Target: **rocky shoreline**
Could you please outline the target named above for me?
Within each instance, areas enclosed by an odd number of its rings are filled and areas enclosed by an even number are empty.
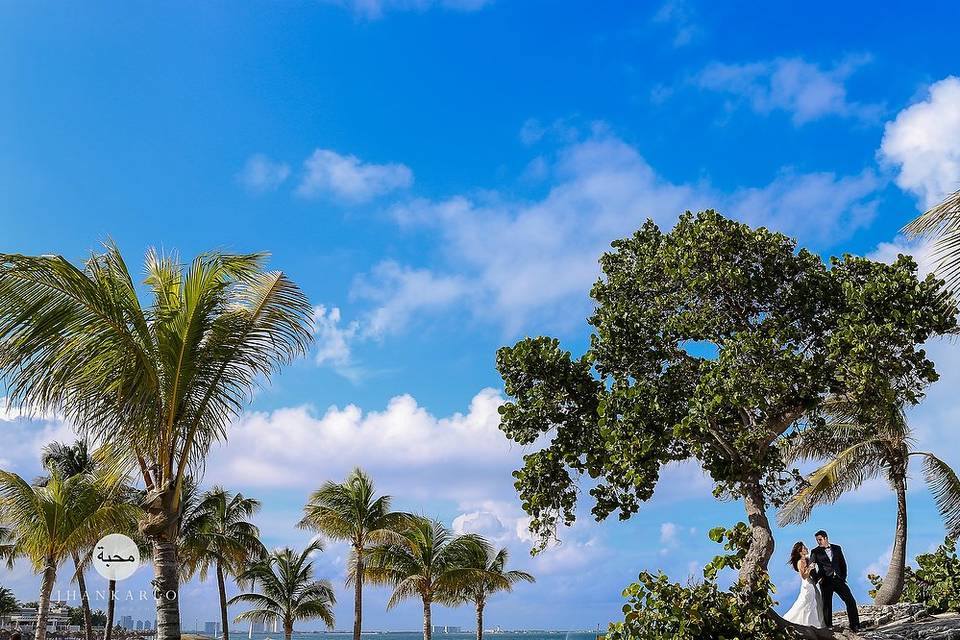
[[[866,605],[858,607],[863,628],[858,634],[844,633],[848,638],[858,637],[867,640],[960,640],[960,614],[951,613],[932,615],[928,613],[923,605],[904,603],[900,604],[880,606],[876,605]],[[846,629],[848,621],[845,612],[841,611],[834,614],[833,620],[834,628],[839,632]]]

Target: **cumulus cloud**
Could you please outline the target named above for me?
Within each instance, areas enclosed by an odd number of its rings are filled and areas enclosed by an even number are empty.
[[[301,197],[312,199],[327,197],[348,202],[359,203],[367,202],[395,190],[407,188],[413,184],[413,172],[406,165],[398,163],[378,164],[362,162],[356,155],[344,155],[329,149],[317,149],[304,163],[304,173],[296,191]]]
[[[255,193],[261,193],[274,190],[280,186],[290,175],[290,168],[287,164],[273,161],[263,154],[254,154],[247,161],[237,176],[238,181],[248,190]]]
[[[431,8],[437,7],[451,10],[468,12],[478,10],[492,3],[492,0],[324,0],[329,4],[340,6],[351,10],[359,17],[372,20],[381,18],[387,13],[393,11],[425,11]]]
[[[947,195],[960,188],[960,78],[950,76],[930,86],[924,99],[900,111],[894,120],[886,125],[879,153],[880,159],[897,170],[896,182],[899,187],[916,196],[922,208],[927,209],[937,204]]]
[[[900,254],[912,256],[918,265],[918,275],[924,278],[927,274],[935,272],[939,262],[935,249],[935,241],[928,239],[909,239],[903,236],[897,236],[894,240],[887,242],[882,242],[866,257],[886,263],[892,263]]]
[[[829,116],[834,116],[874,121],[882,111],[878,105],[858,103],[848,99],[845,83],[848,77],[868,60],[862,57],[848,59],[830,68],[824,68],[800,58],[784,58],[741,64],[711,63],[694,79],[701,88],[728,94],[738,102],[746,102],[756,113],[767,114],[776,111],[784,111],[790,114],[795,125],[800,125]]]
[[[648,217],[669,227],[679,212],[712,207],[756,225],[765,225],[822,244],[835,244],[870,222],[876,209],[875,193],[881,182],[869,169],[853,177],[824,172],[808,174],[784,171],[766,186],[723,192],[705,182],[675,183],[660,176],[634,147],[599,127],[585,140],[564,146],[549,169],[555,181],[545,198],[531,202],[507,199],[489,191],[479,195],[457,195],[441,200],[413,199],[393,207],[392,214],[399,224],[421,226],[435,230],[440,251],[449,267],[426,270],[390,265],[391,273],[412,273],[431,286],[380,288],[397,294],[385,296],[379,303],[388,317],[395,305],[405,320],[414,316],[417,309],[429,310],[457,300],[477,317],[501,325],[507,335],[514,335],[535,319],[548,329],[564,329],[581,322],[590,307],[586,292],[599,275],[598,258],[612,240],[633,233]],[[440,288],[442,295],[423,296],[420,289]]]
[[[510,443],[499,430],[498,408],[504,399],[495,389],[483,389],[471,400],[468,411],[444,417],[434,416],[409,395],[394,396],[382,411],[364,411],[356,405],[334,406],[319,414],[311,407],[303,406],[244,414],[229,430],[230,446],[216,449],[209,464],[208,481],[225,483],[229,486],[312,488],[318,477],[343,477],[355,466],[376,469],[379,483],[387,493],[423,499],[448,499],[459,503],[468,500],[488,500],[492,496],[513,497],[511,471],[520,465],[521,450]],[[490,477],[501,478],[501,486],[491,486]]]

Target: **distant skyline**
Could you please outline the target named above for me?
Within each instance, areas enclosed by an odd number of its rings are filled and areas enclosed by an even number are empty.
[[[308,494],[326,480],[341,480],[357,464],[368,471],[396,508],[431,515],[459,532],[477,532],[510,549],[515,566],[535,574],[537,582],[494,597],[485,614],[490,627],[591,630],[621,617],[621,590],[643,570],[662,569],[678,581],[697,574],[718,550],[706,532],[745,518],[740,504],[714,501],[709,480],[691,463],[666,468],[654,498],[628,522],[593,523],[585,500],[575,527],[561,531],[562,544],[530,558],[531,541],[511,476],[525,451],[499,433],[497,407],[506,399],[494,363],[496,349],[528,335],[555,335],[576,355],[588,346],[589,287],[598,275],[597,259],[613,240],[637,229],[648,216],[668,228],[682,210],[711,207],[746,222],[783,231],[826,258],[848,252],[888,260],[905,250],[931,268],[930,248],[907,241],[898,232],[914,216],[960,185],[960,75],[954,43],[960,5],[944,2],[905,5],[811,2],[801,8],[740,2],[563,2],[500,0],[337,0],[280,3],[256,1],[239,3],[5,3],[0,15],[0,252],[57,253],[78,261],[111,237],[136,270],[149,246],[188,257],[207,249],[272,252],[271,267],[287,271],[315,303],[317,347],[262,391],[211,453],[204,481],[261,499],[265,507],[255,518],[267,546],[304,546],[312,535],[295,527]],[[846,550],[856,597],[867,601],[866,573],[883,570],[894,538],[895,500],[881,482],[870,482],[836,506],[818,509],[808,525],[775,530],[777,547],[770,566],[779,599],[789,606],[800,583],[785,561],[791,544],[823,527]],[[920,442],[960,470],[959,345],[938,341],[928,349],[943,377],[909,416]],[[39,473],[39,449],[52,440],[72,441],[72,428],[55,419],[32,420],[0,411],[0,467],[31,478]],[[909,558],[940,543],[944,529],[917,469],[911,478]],[[371,587],[364,597],[365,626],[377,630],[420,629],[420,604],[410,601],[386,612],[387,590]],[[353,596],[344,584],[347,546],[332,542],[316,558],[316,574],[337,586],[337,628],[350,628]],[[116,617],[154,618],[147,566],[119,585]],[[193,579],[181,591],[183,624],[218,619],[216,582]],[[0,581],[24,601],[37,600],[39,578],[24,562],[0,570]],[[434,620],[471,629],[473,610],[437,607]],[[90,590],[106,589],[101,577],[89,574]],[[62,570],[56,588],[73,588]]]

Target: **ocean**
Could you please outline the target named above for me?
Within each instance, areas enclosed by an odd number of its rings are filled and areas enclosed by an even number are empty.
[[[487,632],[483,634],[484,640],[596,640],[598,631],[559,631],[527,630],[529,631]],[[328,632],[330,631],[304,632],[294,631],[292,640],[349,640],[353,633],[349,631]],[[370,632],[365,631],[362,636],[367,640],[422,640],[422,631]],[[433,633],[433,640],[471,640],[475,638],[475,633],[464,632],[460,633]],[[283,632],[277,633],[253,633],[254,640],[283,640]],[[231,630],[231,640],[246,640],[248,634]]]

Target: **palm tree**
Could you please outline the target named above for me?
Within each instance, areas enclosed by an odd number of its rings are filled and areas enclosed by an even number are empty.
[[[960,536],[960,480],[951,468],[933,453],[915,450],[913,438],[902,409],[891,410],[889,415],[870,424],[857,420],[854,408],[846,400],[834,398],[826,402],[830,418],[820,426],[811,427],[794,435],[785,451],[789,462],[829,460],[808,476],[806,485],[791,498],[778,513],[777,520],[780,525],[801,523],[807,520],[816,506],[835,502],[845,492],[854,490],[868,480],[880,476],[887,480],[897,497],[897,519],[891,559],[886,575],[875,599],[876,604],[891,604],[898,601],[903,591],[907,534],[907,517],[906,498],[908,465],[912,457],[922,457],[924,476],[946,525],[948,537]]]
[[[19,611],[20,607],[19,603],[13,592],[8,588],[4,587],[0,587],[0,617],[10,615]]]
[[[483,640],[483,615],[485,606],[490,596],[502,591],[512,591],[513,585],[521,581],[533,583],[535,579],[531,574],[518,570],[504,570],[509,559],[509,551],[505,548],[501,548],[496,554],[475,545],[468,550],[465,566],[477,570],[476,574],[462,590],[460,597],[463,603],[471,603],[475,606],[477,627],[476,640]]]
[[[354,617],[353,640],[360,640],[362,625],[362,595],[364,571],[364,555],[370,545],[395,539],[396,532],[409,516],[403,513],[391,512],[391,496],[376,497],[373,480],[359,468],[355,468],[343,483],[327,482],[312,494],[304,508],[304,516],[298,527],[316,531],[334,540],[345,540],[350,543],[351,553],[348,583],[352,580],[354,588]]]
[[[93,474],[96,470],[96,463],[93,456],[88,448],[87,442],[83,440],[78,440],[72,445],[57,442],[53,442],[45,446],[42,451],[41,462],[42,466],[49,471],[57,471],[64,477],[71,477],[83,474]],[[81,598],[81,604],[86,640],[93,640],[92,617],[84,574],[89,566],[92,553],[87,554],[86,563],[81,559],[80,550],[75,548],[71,553],[75,569],[74,577],[77,583]],[[48,478],[41,478],[38,484],[45,484]]]
[[[399,540],[369,549],[364,575],[372,584],[392,585],[393,591],[387,605],[389,610],[405,599],[416,597],[421,599],[423,607],[423,640],[430,640],[432,631],[431,603],[456,604],[464,587],[477,577],[478,571],[468,566],[468,560],[475,547],[489,554],[489,544],[477,535],[455,535],[438,522],[422,517],[412,517],[401,532]]]
[[[259,529],[248,521],[260,508],[261,504],[258,500],[246,497],[239,493],[233,494],[218,486],[201,495],[197,509],[182,523],[180,557],[183,564],[183,577],[185,581],[198,572],[201,580],[206,580],[209,569],[214,567],[219,591],[223,640],[229,640],[229,624],[225,583],[225,573],[238,576],[251,561],[258,560],[267,554],[259,538]]]
[[[333,589],[328,580],[313,580],[313,563],[308,560],[311,554],[322,549],[320,542],[315,540],[299,553],[288,547],[273,551],[263,560],[254,563],[237,578],[242,581],[249,581],[260,584],[260,593],[253,592],[240,594],[232,598],[228,604],[245,603],[254,607],[236,616],[235,621],[246,620],[266,623],[272,620],[282,620],[285,639],[290,640],[295,622],[305,620],[320,619],[332,630],[334,626],[333,606],[336,601]]]
[[[953,290],[960,281],[960,189],[945,198],[944,201],[925,212],[904,227],[903,231],[909,235],[935,239],[934,254],[939,260],[937,267],[938,275],[943,278]]]
[[[4,374],[8,400],[12,406],[63,416],[94,441],[112,444],[126,465],[139,469],[147,492],[139,528],[152,545],[157,597],[157,640],[180,640],[178,537],[182,486],[188,471],[201,469],[211,443],[226,438],[226,427],[245,405],[257,385],[270,379],[280,366],[303,355],[313,339],[310,305],[303,292],[282,273],[264,271],[265,254],[233,255],[217,252],[202,253],[186,266],[176,257],[147,252],[145,283],[150,295],[149,306],[141,306],[138,290],[117,247],[111,244],[78,267],[59,256],[0,255],[0,369]]]
[[[86,474],[66,478],[54,470],[45,486],[33,486],[16,474],[0,470],[0,520],[9,524],[14,536],[14,554],[28,558],[38,572],[42,572],[36,635],[35,640],[45,640],[51,592],[56,578],[57,569],[75,550],[93,545],[104,530],[120,525],[136,513],[132,506],[113,501],[114,488],[119,481],[116,477],[104,475],[94,478]]]

